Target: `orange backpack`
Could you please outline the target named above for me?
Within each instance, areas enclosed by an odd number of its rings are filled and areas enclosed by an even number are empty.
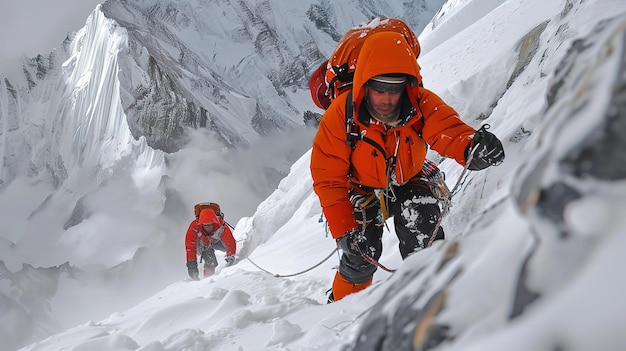
[[[204,203],[199,203],[195,205],[194,206],[194,212],[196,219],[199,217],[200,213],[203,209],[209,208],[213,210],[218,217],[223,217],[219,204],[211,202],[202,202]]]
[[[339,42],[328,60],[322,63],[311,76],[309,82],[311,95],[314,102],[321,109],[327,109],[333,99],[351,87],[358,56],[364,42],[369,35],[380,32],[394,31],[403,35],[417,60],[420,53],[420,46],[416,36],[406,23],[399,19],[378,17],[349,30]],[[420,84],[422,77],[417,77]]]

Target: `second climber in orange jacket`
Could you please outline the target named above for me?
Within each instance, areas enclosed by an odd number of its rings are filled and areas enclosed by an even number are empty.
[[[189,277],[194,280],[199,280],[199,274],[197,260],[197,256],[201,256],[201,262],[204,261],[204,278],[213,274],[218,264],[215,254],[215,249],[226,252],[226,266],[232,266],[235,262],[236,242],[229,227],[223,218],[223,213],[217,214],[213,209],[207,208],[201,211],[197,219],[191,222],[188,228],[185,239],[186,255],[187,265]]]
[[[444,230],[436,225],[441,217],[439,201],[423,170],[429,145],[442,156],[454,159],[464,167],[471,153],[470,170],[479,170],[502,163],[505,151],[497,137],[483,128],[477,131],[462,121],[455,110],[449,106],[438,96],[421,85],[419,70],[415,57],[403,36],[394,32],[380,32],[372,35],[365,40],[357,60],[351,93],[345,92],[332,101],[322,118],[313,144],[310,167],[315,191],[318,196],[331,233],[343,253],[332,287],[329,303],[370,286],[377,267],[374,263],[381,257],[383,228],[386,218],[392,216],[402,258],[422,249],[433,239],[444,239]]]

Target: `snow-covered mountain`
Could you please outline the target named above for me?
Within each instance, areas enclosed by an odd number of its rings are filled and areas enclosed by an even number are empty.
[[[25,60],[22,76],[1,76],[0,92],[0,283],[2,338],[9,349],[39,339],[89,318],[104,317],[111,306],[94,305],[90,299],[75,298],[72,312],[63,311],[61,292],[75,290],[74,295],[106,296],[127,286],[137,275],[148,276],[160,272],[117,304],[121,308],[174,280],[179,274],[181,236],[187,225],[193,203],[208,200],[221,202],[232,221],[249,215],[287,173],[291,164],[309,148],[314,131],[304,126],[303,115],[314,108],[308,90],[308,75],[332,50],[336,42],[347,29],[374,16],[393,16],[403,18],[419,32],[442,5],[443,0],[406,3],[398,1],[258,1],[254,0],[218,2],[194,1],[138,1],[110,0],[97,7],[81,29],[69,34],[55,51]]]
[[[182,238],[192,200],[211,197],[225,200],[227,217],[237,208],[231,198],[248,199],[249,193],[236,188],[222,194],[220,185],[249,184],[222,179],[237,176],[228,165],[250,160],[237,151],[225,164],[219,144],[200,131],[190,133],[191,142],[177,152],[163,155],[164,163],[127,157],[125,166],[79,176],[80,168],[68,168],[68,176],[56,189],[38,173],[17,177],[1,191],[0,204],[12,217],[0,248],[1,257],[19,257],[60,266],[47,275],[45,269],[0,267],[2,336],[10,347],[51,334],[55,335],[28,346],[24,350],[388,350],[624,350],[626,280],[620,270],[626,264],[622,250],[626,243],[624,146],[626,41],[626,4],[621,0],[448,0],[419,34],[423,50],[419,60],[426,85],[455,107],[465,121],[476,127],[488,122],[503,142],[508,156],[502,165],[461,178],[462,169],[449,159],[440,162],[451,188],[460,181],[450,212],[443,222],[448,238],[401,261],[392,224],[384,236],[384,251],[380,261],[397,272],[376,271],[372,287],[327,306],[324,291],[330,287],[337,260],[333,242],[325,232],[308,168],[310,154],[304,151],[273,193],[235,224],[239,261],[234,267],[219,267],[215,276],[198,282],[185,280]],[[59,205],[62,198],[71,199],[79,181],[89,190],[95,174],[108,174],[107,181],[83,197],[73,217]],[[63,222],[50,215],[41,220],[45,213],[83,220],[63,231],[63,240],[55,241],[40,233],[48,225]],[[286,95],[308,107],[308,95],[297,91]],[[171,284],[135,306],[134,301],[158,289],[157,281]],[[122,259],[129,260],[109,270],[93,266],[96,262],[108,267]],[[119,296],[129,299],[128,306],[110,301]],[[85,323],[59,333],[81,318]],[[275,12],[291,6],[275,3]],[[71,257],[70,264],[62,265],[61,257]],[[27,211],[44,202],[39,212]],[[207,166],[217,161],[221,168]]]

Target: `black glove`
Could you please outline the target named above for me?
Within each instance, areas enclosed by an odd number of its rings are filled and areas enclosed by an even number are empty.
[[[227,267],[231,266],[235,264],[235,256],[233,255],[231,256],[226,256],[225,259],[226,263],[226,267]]]
[[[189,277],[193,280],[199,280],[199,273],[196,261],[188,261],[187,263],[188,273]]]
[[[339,247],[345,254],[362,256],[364,255],[373,256],[372,250],[367,244],[367,240],[358,230],[353,230],[346,233],[342,236],[336,239],[337,243]]]
[[[468,160],[471,152],[473,149],[473,155],[468,167],[468,169],[473,171],[482,170],[490,166],[496,166],[502,163],[505,157],[503,146],[500,140],[492,133],[487,131],[490,125],[486,124],[476,131],[473,137],[473,141],[466,150],[465,155],[466,160]]]

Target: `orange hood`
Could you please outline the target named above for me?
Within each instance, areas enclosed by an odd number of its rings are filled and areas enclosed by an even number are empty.
[[[208,224],[212,223],[213,225],[214,230],[217,230],[221,224],[218,218],[213,210],[208,208],[201,211],[198,219],[198,223],[200,227],[204,224]]]
[[[365,41],[358,57],[353,83],[353,91],[357,93],[353,97],[356,111],[359,111],[359,104],[363,99],[365,92],[363,88],[366,82],[371,78],[378,75],[397,73],[405,74],[414,78],[407,82],[407,90],[412,85],[416,85],[419,76],[419,68],[414,53],[404,37],[400,33],[394,32],[380,32],[372,35]]]

